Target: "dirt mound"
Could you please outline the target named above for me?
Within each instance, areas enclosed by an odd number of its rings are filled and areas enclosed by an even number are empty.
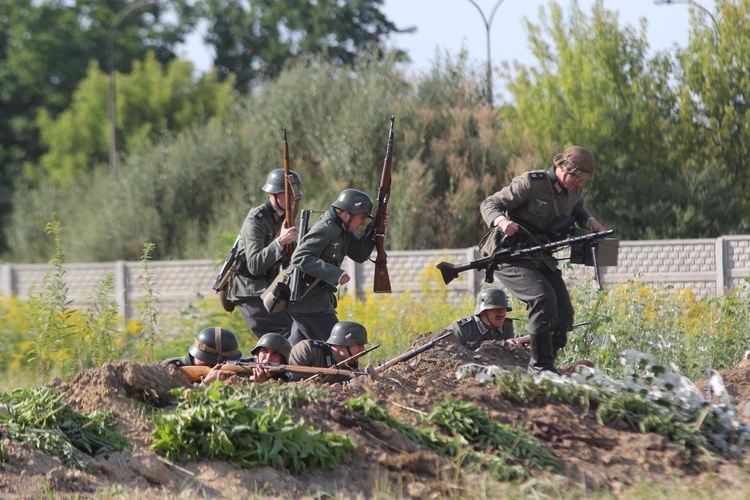
[[[190,385],[176,370],[155,365],[116,362],[81,374],[68,384],[57,384],[67,395],[65,400],[84,415],[98,408],[115,412],[119,430],[133,443],[133,449],[93,457],[93,474],[67,468],[57,459],[35,450],[31,445],[5,439],[10,458],[0,474],[0,491],[19,497],[39,496],[47,485],[54,494],[90,496],[98,492],[127,495],[171,497],[196,494],[207,497],[315,497],[321,492],[352,498],[369,498],[377,495],[415,497],[463,496],[460,484],[456,483],[455,462],[427,451],[384,424],[367,420],[339,403],[371,392],[392,416],[404,422],[417,423],[419,412],[429,413],[435,404],[450,398],[474,403],[498,422],[522,427],[526,433],[541,440],[559,465],[560,474],[536,471],[534,480],[518,488],[545,485],[552,488],[603,491],[626,495],[629,487],[645,482],[686,487],[711,481],[743,489],[748,482],[748,474],[732,463],[688,455],[682,448],[655,434],[638,434],[624,427],[601,427],[591,411],[562,404],[521,405],[502,399],[493,385],[455,377],[458,367],[469,364],[494,365],[507,369],[523,369],[528,363],[528,353],[499,341],[486,343],[477,351],[469,351],[448,338],[413,359],[381,373],[355,379],[350,384],[332,386],[329,400],[294,410],[296,414],[317,429],[348,435],[356,446],[350,457],[333,471],[310,470],[301,476],[267,466],[247,471],[217,460],[172,464],[150,449],[151,415],[175,403],[169,390]],[[750,398],[750,372],[744,367],[723,373],[725,386],[739,404]],[[444,333],[436,331],[417,340],[418,346]]]

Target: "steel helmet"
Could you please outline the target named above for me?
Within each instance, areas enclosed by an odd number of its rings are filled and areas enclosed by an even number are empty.
[[[335,324],[331,331],[330,337],[327,341],[328,344],[349,347],[356,344],[369,344],[367,337],[367,331],[363,324],[350,321],[342,321]]]
[[[370,218],[374,218],[371,214],[373,203],[372,198],[367,194],[361,191],[354,189],[346,189],[341,192],[336,201],[333,202],[331,206],[348,212],[354,215],[359,215],[363,214]]]
[[[555,156],[553,162],[556,167],[561,167],[566,172],[579,177],[584,180],[592,180],[594,171],[596,167],[596,163],[592,154],[584,148],[577,146],[571,146],[565,150],[562,154]]]
[[[255,356],[261,348],[267,348],[276,351],[282,355],[285,363],[288,362],[292,347],[289,341],[283,336],[277,333],[266,333],[261,337],[256,345],[251,352]]]
[[[276,194],[285,192],[285,174],[284,169],[278,168],[280,169],[275,169],[269,173],[266,182],[262,188],[262,191],[271,194]],[[291,188],[294,196],[297,197],[302,195],[301,186],[301,177],[294,171],[290,170],[291,182]]]
[[[476,305],[475,314],[479,314],[485,310],[504,308],[508,311],[513,311],[509,304],[506,293],[502,289],[496,288],[488,288],[481,291],[477,297],[477,301]]]
[[[241,358],[242,354],[238,347],[238,340],[235,334],[229,330],[218,327],[209,327],[202,330],[198,335],[194,343],[189,350],[189,354],[198,359],[212,365],[220,363],[226,360],[233,360]]]

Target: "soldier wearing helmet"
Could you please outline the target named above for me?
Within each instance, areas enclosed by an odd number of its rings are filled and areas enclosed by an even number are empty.
[[[470,349],[478,349],[483,341],[494,340],[508,340],[514,337],[513,321],[506,317],[506,312],[512,310],[504,291],[498,288],[489,288],[481,291],[477,298],[477,302],[474,315],[464,317],[451,323],[448,328],[460,343]]]
[[[190,366],[205,366],[213,368],[204,379],[205,384],[218,380],[225,380],[235,373],[220,370],[224,362],[230,360],[240,360],[242,355],[238,345],[238,340],[235,334],[229,330],[218,327],[207,327],[200,332],[184,357],[171,358],[160,362],[164,365],[173,365],[177,367]]]
[[[328,368],[362,352],[366,349],[364,345],[369,344],[365,326],[359,323],[351,321],[342,321],[335,324],[325,342],[318,340],[304,340],[294,345],[289,358],[289,364],[297,366],[310,366]],[[348,377],[332,377],[327,381],[334,383],[346,381]],[[298,380],[309,377],[311,375],[299,374],[292,374],[293,379]],[[355,369],[359,366],[355,359],[344,369]]]
[[[528,238],[536,244],[560,239],[559,227],[575,224],[580,228],[596,232],[606,230],[585,207],[583,187],[586,181],[592,180],[596,165],[593,155],[582,147],[572,146],[553,158],[553,165],[548,171],[538,170],[527,172],[513,179],[511,183],[482,202],[481,213],[485,222],[499,236],[513,236],[520,232],[532,235]],[[502,262],[495,273],[505,288],[529,307],[529,328],[532,350],[529,370],[535,372],[545,370],[556,372],[555,359],[558,351],[566,345],[568,332],[572,330],[574,313],[569,294],[555,257],[547,252],[540,252]],[[483,247],[483,253],[492,253],[491,249]]]
[[[287,309],[294,320],[290,340],[293,346],[302,340],[309,339],[325,340],[338,320],[336,313],[337,300],[336,295],[338,285],[343,285],[349,282],[350,276],[340,268],[346,256],[360,264],[368,259],[375,245],[372,224],[368,224],[362,236],[358,236],[353,233],[361,228],[372,215],[373,202],[371,197],[364,192],[354,189],[345,189],[331,205],[330,209],[321,216],[310,228],[293,254],[292,265],[303,273],[301,296],[301,300],[289,303]]]
[[[289,228],[282,227],[284,222],[287,203],[293,203],[301,198],[301,179],[296,172],[290,170],[291,193],[295,200],[287,200],[285,193],[285,175],[283,169],[276,169],[270,172],[262,190],[270,195],[263,204],[250,210],[241,228],[237,250],[237,258],[232,276],[227,287],[227,299],[233,302],[241,312],[250,330],[259,338],[270,332],[276,332],[288,337],[292,327],[292,319],[286,311],[269,313],[264,306],[261,296],[278,274],[282,266],[287,264],[284,249],[286,245],[296,242],[298,234],[297,227],[292,224]]]
[[[251,352],[258,363],[288,364],[288,362],[292,348],[287,338],[277,333],[271,332],[262,336],[255,347]],[[253,366],[253,374],[250,379],[256,382],[262,382],[273,378],[282,381],[290,380],[289,373],[285,372],[273,375],[266,369],[260,366]]]

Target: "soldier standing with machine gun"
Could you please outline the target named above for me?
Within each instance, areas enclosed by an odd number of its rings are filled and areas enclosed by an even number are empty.
[[[493,254],[506,239],[522,233],[535,245],[563,238],[572,230],[573,223],[594,232],[601,232],[606,230],[585,207],[583,188],[585,181],[592,180],[596,164],[593,155],[582,147],[572,146],[554,158],[552,169],[527,172],[513,179],[510,184],[481,203],[481,213],[484,220],[496,233],[483,248],[486,255]],[[566,345],[568,332],[573,329],[574,311],[568,291],[555,257],[543,250],[498,263],[495,273],[507,290],[529,306],[528,330],[531,335],[531,355],[529,370],[535,372],[547,370],[557,373],[555,361],[558,351]]]

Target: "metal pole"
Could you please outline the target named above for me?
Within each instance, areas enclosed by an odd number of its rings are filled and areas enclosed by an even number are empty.
[[[680,3],[690,5],[701,10],[709,16],[713,24],[715,33],[718,35],[718,25],[716,20],[713,14],[705,7],[698,3],[693,0],[654,0],[654,3],[658,5],[667,5]]]
[[[158,4],[161,0],[141,0],[123,8],[117,15],[109,31],[107,50],[108,60],[108,71],[109,75],[108,84],[108,93],[107,104],[109,123],[109,149],[108,147],[110,174],[113,178],[117,178],[117,145],[116,122],[116,105],[115,101],[116,89],[114,59],[114,45],[117,32],[121,24],[127,16],[136,10],[144,6]]]
[[[493,99],[492,80],[491,48],[490,34],[492,21],[497,10],[504,0],[500,0],[496,3],[491,12],[489,18],[486,17],[483,11],[477,3],[473,0],[468,0],[471,4],[475,6],[479,12],[485,25],[487,42],[486,41],[487,49],[487,94],[488,104],[492,109],[494,101]]]

